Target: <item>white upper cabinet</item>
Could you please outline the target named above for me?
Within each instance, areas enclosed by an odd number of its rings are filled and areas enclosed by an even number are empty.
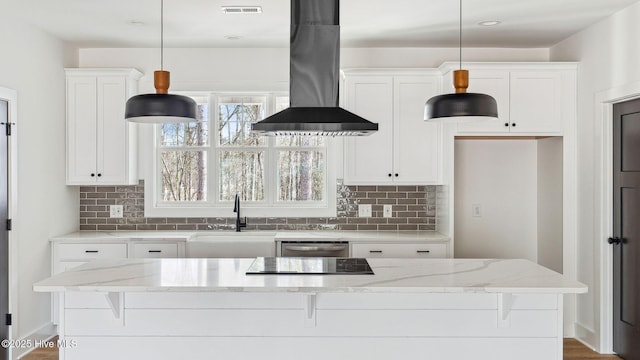
[[[564,131],[564,120],[569,116],[575,116],[575,105],[576,83],[576,65],[572,63],[471,63],[464,67],[469,69],[470,81],[468,92],[486,93],[494,97],[498,104],[499,121],[493,121],[458,124],[458,134],[463,135],[494,135],[498,136],[543,135],[562,136]],[[445,92],[453,92],[450,79],[453,71],[446,71],[445,76]],[[453,70],[453,64],[443,65]]]
[[[137,183],[136,164],[137,153],[135,124],[128,123],[124,118],[125,105],[128,98],[137,92],[137,82],[141,75],[137,70],[129,69],[66,69],[67,85],[66,89],[67,109],[67,185],[121,185]]]
[[[475,122],[463,123],[459,124],[458,128],[460,132],[502,132],[509,131],[510,117],[510,100],[509,96],[510,78],[508,71],[496,70],[473,70],[469,72],[469,84],[468,93],[483,93],[491,96],[497,101],[499,121]],[[450,87],[446,92],[455,92],[451,81],[447,81]],[[451,78],[450,73],[446,78]]]
[[[440,93],[441,77],[438,72],[414,70],[410,72],[391,70],[371,70],[365,71],[345,70],[345,108],[379,125],[379,131],[369,136],[346,138],[345,143],[345,157],[344,180],[345,184],[438,184],[440,174],[441,125],[424,121],[424,104],[431,97]]]

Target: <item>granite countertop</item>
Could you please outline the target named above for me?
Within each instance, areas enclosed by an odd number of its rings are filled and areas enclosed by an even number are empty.
[[[376,275],[246,275],[245,272],[254,259],[106,259],[97,260],[36,283],[33,288],[38,292],[167,292],[315,292],[442,293],[474,292],[479,293],[584,293],[588,290],[585,285],[527,260],[517,259],[367,259]]]
[[[228,231],[79,231],[51,238],[50,242],[66,242],[70,243],[89,242],[124,242],[129,240],[142,241],[149,241],[161,239],[166,240],[204,241],[211,242],[219,241],[223,242],[248,240],[255,241],[307,240],[316,241],[323,240],[330,241],[343,240],[357,242],[387,242],[391,241],[420,242],[441,242],[448,241],[450,237],[434,231],[297,231],[244,231],[240,232]]]

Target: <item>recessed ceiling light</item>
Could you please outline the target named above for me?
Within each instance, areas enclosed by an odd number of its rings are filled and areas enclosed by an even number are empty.
[[[237,40],[241,39],[241,36],[229,35],[223,37],[226,39],[229,40]]]
[[[496,20],[493,20],[489,21],[483,21],[478,23],[478,25],[483,26],[496,26],[502,23],[501,22],[501,21]]]
[[[226,14],[249,14],[262,13],[262,9],[261,6],[221,6],[221,10]]]

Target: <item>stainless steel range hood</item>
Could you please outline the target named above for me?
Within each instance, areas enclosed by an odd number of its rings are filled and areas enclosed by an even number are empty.
[[[339,107],[338,106],[340,33],[339,20],[339,0],[291,0],[290,77],[290,107],[263,120],[252,125],[252,130],[267,135],[290,135],[294,134],[340,136],[350,136],[369,135],[378,130],[378,125]]]

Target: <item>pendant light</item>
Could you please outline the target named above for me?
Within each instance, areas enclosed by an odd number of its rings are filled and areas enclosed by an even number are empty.
[[[131,122],[144,123],[170,123],[189,122],[196,121],[196,102],[192,99],[183,95],[168,94],[168,89],[170,85],[170,73],[163,70],[164,40],[164,28],[163,24],[164,18],[164,0],[161,0],[161,70],[154,71],[154,86],[156,90],[156,94],[144,94],[133,96],[127,101],[125,111],[125,119]]]
[[[468,70],[462,70],[462,0],[459,0],[459,70],[454,71],[453,82],[456,90],[454,94],[448,94],[436,96],[429,99],[425,105],[425,114],[424,119],[430,121],[452,122],[453,123],[478,121],[487,120],[497,120],[497,104],[495,99],[489,95],[477,93],[466,93],[469,83]]]

